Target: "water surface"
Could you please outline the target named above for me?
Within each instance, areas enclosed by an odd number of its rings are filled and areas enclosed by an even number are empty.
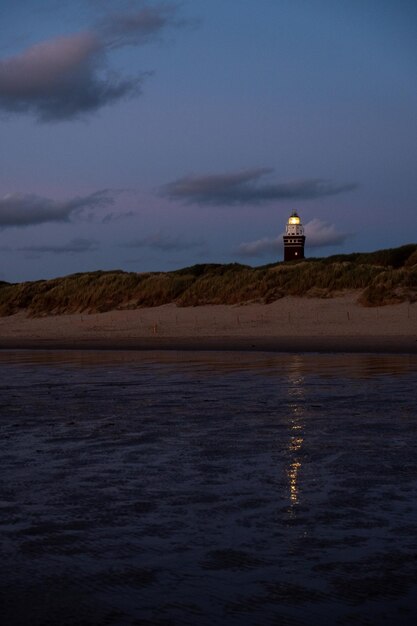
[[[239,353],[29,352],[0,352],[0,613],[4,624],[54,625],[59,624],[263,625],[368,624],[413,624],[417,588],[417,422],[415,392],[417,385],[417,356],[350,355],[274,355]]]

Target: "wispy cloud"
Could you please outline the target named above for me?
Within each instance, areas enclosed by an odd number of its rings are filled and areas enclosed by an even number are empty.
[[[179,26],[180,22],[175,20],[176,8],[172,5],[164,3],[153,7],[141,1],[138,10],[125,13],[110,14],[104,17],[97,27],[80,33],[49,39],[32,46],[17,55],[0,59],[0,109],[7,112],[34,114],[39,121],[48,122],[74,119],[97,110],[120,99],[139,94],[145,77],[150,73],[139,73],[132,77],[123,76],[108,68],[109,54],[113,48],[129,45],[142,45],[149,42],[170,25]]]
[[[9,194],[0,199],[0,228],[17,227],[22,227],[51,222],[68,222],[72,218],[86,210],[92,210],[113,204],[114,200],[109,190],[102,190],[86,196],[78,196],[64,201],[60,201],[42,197],[32,194],[23,194],[19,193]]]
[[[353,233],[347,233],[339,232],[334,224],[330,224],[322,221],[316,218],[315,218],[304,225],[306,237],[306,246],[309,248],[316,248],[340,245],[344,243],[349,237],[353,236]]]
[[[334,195],[355,189],[357,185],[353,183],[335,184],[323,179],[305,179],[293,181],[276,183],[264,183],[261,179],[274,171],[269,168],[254,168],[233,173],[198,176],[187,176],[171,182],[161,188],[161,193],[173,200],[181,200],[189,203],[213,205],[238,205],[259,204],[272,201],[293,200],[306,200]]]
[[[102,223],[106,224],[107,223],[124,220],[124,219],[128,219],[136,216],[137,214],[133,211],[124,211],[122,212],[111,212],[106,214],[102,219]]]
[[[74,238],[68,243],[60,245],[41,245],[25,246],[17,249],[20,251],[34,253],[69,254],[74,254],[90,252],[98,249],[98,242],[92,239]]]
[[[107,15],[97,24],[97,31],[105,42],[108,47],[118,47],[130,45],[136,46],[143,45],[153,40],[159,36],[161,32],[169,27],[176,27],[183,26],[186,22],[177,17],[178,10],[176,5],[165,2],[156,6],[152,6],[144,2],[140,2],[138,9],[134,11],[116,12]]]
[[[237,252],[238,256],[250,258],[270,256],[268,255],[280,253],[283,247],[282,237],[272,238],[268,238],[264,238],[248,242],[242,242],[238,247]]]
[[[306,248],[319,248],[340,245],[352,234],[338,232],[335,225],[327,223],[317,219],[314,219],[304,225],[306,237]],[[281,254],[283,247],[283,233],[275,238],[264,238],[240,244],[237,251],[238,255],[244,257],[265,257],[274,254]]]
[[[136,239],[123,244],[123,247],[130,248],[148,248],[164,252],[189,250],[203,247],[206,243],[202,240],[186,240],[179,236],[171,236],[160,232],[152,234],[145,237]]]

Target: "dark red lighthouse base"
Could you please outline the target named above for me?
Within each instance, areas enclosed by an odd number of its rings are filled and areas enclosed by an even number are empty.
[[[304,259],[304,253],[305,235],[286,235],[283,237],[284,241],[284,261],[290,261]]]

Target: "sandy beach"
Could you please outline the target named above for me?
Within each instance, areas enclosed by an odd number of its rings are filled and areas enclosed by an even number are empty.
[[[256,304],[229,306],[218,305],[179,308],[172,304],[159,307],[107,312],[99,314],[78,314],[30,318],[23,312],[7,317],[0,318],[0,348],[110,349],[251,350],[302,352],[394,352],[417,353],[417,304],[406,303],[381,307],[367,308],[357,304],[358,293],[352,292],[329,299],[286,297],[268,305]]]

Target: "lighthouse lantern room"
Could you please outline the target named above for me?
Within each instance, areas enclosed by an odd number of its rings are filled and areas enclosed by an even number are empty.
[[[304,229],[300,218],[296,212],[294,211],[289,218],[286,225],[286,231],[284,237],[284,261],[289,261],[301,259],[304,259],[304,248],[305,240]]]

